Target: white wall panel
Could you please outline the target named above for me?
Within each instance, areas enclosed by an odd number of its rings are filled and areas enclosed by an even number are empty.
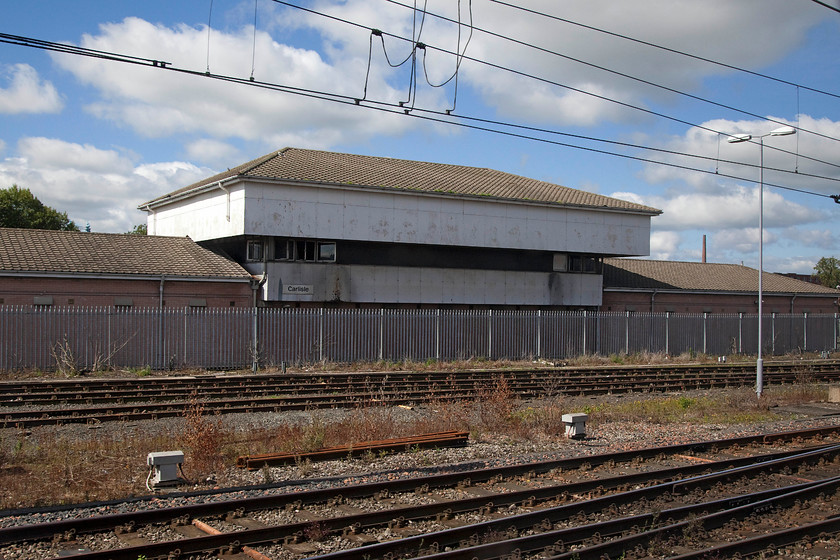
[[[264,293],[269,301],[332,301],[338,297],[343,301],[363,303],[514,305],[543,305],[598,306],[601,302],[601,276],[589,274],[521,272],[410,267],[349,266],[303,263],[268,263],[268,280]],[[310,287],[312,293],[299,295],[283,294],[283,284]]]
[[[649,253],[650,216],[591,209],[556,208],[535,204],[424,195],[413,192],[387,193],[356,188],[344,189],[266,184],[250,182],[239,185],[231,194],[230,221],[226,218],[227,204],[225,192],[219,190],[165,207],[149,218],[150,231],[167,235],[189,235],[197,240],[244,234],[305,237],[329,239],[520,249],[619,255],[645,255]]]
[[[148,214],[147,219],[147,227],[150,235],[174,236],[189,236],[196,241],[243,234],[244,226],[244,190],[240,187],[229,188],[229,195],[220,189],[211,191],[178,204],[168,205]]]

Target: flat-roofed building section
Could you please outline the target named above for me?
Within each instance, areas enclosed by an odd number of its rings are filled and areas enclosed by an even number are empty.
[[[264,274],[263,299],[268,302],[454,305],[493,305],[591,307],[601,305],[600,260],[606,256],[639,256],[649,252],[650,218],[660,213],[657,209],[489,169],[287,148],[267,155],[144,204],[150,233],[187,236],[212,249],[229,255],[254,274]]]

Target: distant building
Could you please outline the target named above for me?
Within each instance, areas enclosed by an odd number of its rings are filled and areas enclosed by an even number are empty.
[[[757,313],[758,271],[742,265],[610,258],[603,263],[604,289],[601,311],[667,312],[684,313]],[[765,272],[762,278],[763,313],[837,313],[840,291],[785,276]]]
[[[787,277],[806,282],[817,284],[821,284],[819,277],[813,274],[784,273],[777,272],[778,275]]]
[[[150,235],[189,236],[208,249],[228,256],[261,279],[261,300],[269,306],[418,307],[529,307],[570,309],[596,309],[601,305],[602,289],[601,262],[604,257],[647,255],[649,251],[650,219],[660,213],[658,209],[489,169],[286,148],[142,204]]]
[[[240,266],[201,247],[187,237],[173,237],[0,228],[0,305],[39,306],[112,306],[125,309],[133,307],[240,307],[254,305],[250,274]]]

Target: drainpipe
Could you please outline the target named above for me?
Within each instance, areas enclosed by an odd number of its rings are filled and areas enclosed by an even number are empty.
[[[655,308],[655,300],[657,292],[658,291],[654,289],[651,294],[650,308],[650,312],[654,314]]]
[[[790,313],[793,314],[794,312],[794,304],[796,297],[797,299],[797,294],[793,294],[791,298],[790,307]]]
[[[215,184],[226,194],[226,221],[230,223],[231,217],[231,200],[230,191],[224,186],[223,186],[221,181],[219,181]]]

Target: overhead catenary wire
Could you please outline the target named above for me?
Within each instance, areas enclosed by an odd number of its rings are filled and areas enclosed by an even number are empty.
[[[734,65],[718,61],[701,56],[636,38],[578,22],[536,10],[513,4],[504,0],[489,0],[489,1],[515,9],[583,28],[651,47],[725,68],[792,86],[797,86],[812,92],[840,99],[840,94],[801,84]]]
[[[598,94],[504,66],[464,55],[465,59],[490,67],[578,93],[667,120],[716,134],[723,134],[730,135],[728,131],[723,131],[672,116],[646,108]],[[271,0],[279,4],[362,29],[369,30],[365,25],[329,14],[294,4],[285,0]],[[840,167],[838,163],[807,156],[800,156],[804,159],[832,167]],[[413,47],[417,46],[414,41],[398,35],[379,30],[382,35],[405,41],[411,41]],[[448,50],[423,43],[422,49],[433,49],[451,55],[456,54]],[[766,146],[768,150],[794,155],[794,152],[775,146]],[[837,142],[837,138],[825,137]],[[821,134],[811,131],[807,131],[817,135]],[[788,125],[788,123],[780,122],[780,124]],[[412,77],[415,72],[412,68]],[[414,47],[412,54],[416,51]]]
[[[213,4],[213,0],[210,0],[209,4],[209,8],[207,30],[207,35],[206,58],[206,70],[209,74],[210,70],[210,54],[211,32],[212,12]]]
[[[401,107],[408,103],[413,110],[416,100],[417,77],[416,76],[417,50],[422,44],[420,41],[425,23],[427,0],[424,0],[424,6],[421,12],[421,18],[419,30],[417,28],[417,0],[415,0],[412,22],[412,36],[411,40],[412,48],[409,56],[398,66],[400,66],[410,59],[411,63],[409,82],[409,92],[407,101],[400,103]],[[385,49],[384,37],[382,38],[383,51]]]
[[[824,7],[834,11],[840,13],[840,8],[835,7],[828,4],[820,0],[811,0],[814,2]]]
[[[443,81],[438,83],[434,83],[430,80],[427,64],[427,58],[425,48],[423,59],[423,69],[427,84],[434,88],[444,87],[454,79],[454,88],[453,105],[449,112],[454,111],[457,105],[458,79],[461,64],[463,60],[463,56],[466,52],[472,39],[474,28],[473,23],[472,0],[468,0],[468,11],[470,23],[466,26],[469,28],[469,34],[465,42],[462,53],[461,46],[461,30],[462,26],[461,17],[461,0],[458,0],[457,5],[458,18],[457,22],[447,18],[447,20],[457,24],[457,40],[455,69],[451,75]]]
[[[82,56],[86,56],[165,70],[182,74],[228,82],[348,105],[359,105],[358,99],[351,96],[249,79],[204,72],[177,67],[170,62],[164,62],[154,59],[123,55],[79,47],[72,47],[58,43],[52,44],[47,41],[35,40],[41,48]],[[708,169],[589,147],[507,130],[502,130],[488,126],[455,120],[445,113],[423,110],[407,113],[397,104],[379,101],[360,105],[367,109],[398,115],[402,114],[423,120],[468,129],[532,141],[631,160],[722,177],[742,181],[754,182],[752,178],[731,174],[718,173]],[[815,196],[833,198],[824,194],[765,181],[764,186]],[[679,154],[687,157],[709,159],[705,157],[692,154]],[[651,147],[641,147],[648,150],[675,153]],[[0,42],[11,42],[1,32]],[[621,144],[617,142],[591,138],[590,140]],[[529,129],[520,125],[508,124],[509,127]],[[62,49],[56,48],[50,49],[49,44],[67,48]],[[758,167],[754,165],[732,162],[742,166]],[[481,123],[483,119],[473,118],[475,122]],[[829,180],[835,180],[829,177],[820,177]]]
[[[258,0],[254,0],[254,19],[253,30],[252,53],[252,58],[251,71],[250,78],[253,79],[255,71],[256,41],[257,33],[257,20]]]
[[[693,94],[639,77],[549,49],[499,33],[478,27],[472,27],[471,29],[488,35],[497,38],[547,54],[561,58],[633,81],[697,101],[755,118],[782,125],[789,125],[789,123],[781,121],[743,109]],[[840,138],[835,137],[812,130],[800,128],[798,119],[799,111],[799,105],[797,101],[797,130],[835,141],[840,141]],[[430,12],[427,14],[447,22],[457,23],[449,17]],[[397,0],[384,0],[388,2],[403,7],[411,7]],[[800,85],[795,84],[797,91],[797,97]],[[584,90],[578,93],[586,93]]]
[[[403,114],[427,121],[527,140],[600,154],[743,181],[753,182],[753,178],[721,173],[697,167],[579,145],[507,130],[501,130],[482,125],[490,124],[536,132],[542,132],[647,150],[698,159],[713,159],[705,156],[670,151],[648,146],[642,146],[542,129],[472,117],[454,117],[446,113],[424,109],[409,113],[404,111],[401,105],[380,101],[371,101],[361,106],[368,109],[393,114]],[[12,39],[6,34],[0,33],[0,42],[36,48],[166,70],[182,74],[240,84],[348,105],[360,105],[358,99],[351,96],[279,84],[181,68],[170,63],[155,59],[132,56],[35,39],[17,36]],[[833,198],[833,196],[765,181],[765,186],[821,197]],[[745,167],[758,167],[757,165],[738,162],[728,162]],[[765,167],[765,170],[792,173],[785,170]],[[835,181],[839,180],[831,177],[814,176],[821,179]],[[480,123],[460,122],[454,118]]]

